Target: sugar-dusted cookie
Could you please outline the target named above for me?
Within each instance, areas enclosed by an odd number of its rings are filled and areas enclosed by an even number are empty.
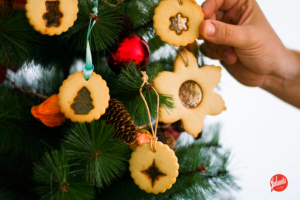
[[[203,127],[204,119],[207,114],[212,115],[220,114],[224,110],[226,110],[225,104],[221,96],[214,92],[214,88],[218,85],[221,77],[221,67],[211,66],[203,66],[198,69],[197,61],[191,52],[185,52],[188,54],[182,53],[183,56],[188,55],[188,63],[187,67],[181,55],[178,55],[174,63],[174,72],[169,72],[163,71],[155,78],[153,82],[156,89],[160,94],[173,95],[175,107],[172,111],[167,111],[164,109],[160,109],[161,115],[159,121],[166,123],[172,123],[181,120],[184,129],[195,138],[201,131]]]
[[[179,165],[178,164],[178,160],[173,150],[170,149],[169,146],[160,142],[157,142],[155,152],[151,151],[150,142],[149,142],[137,147],[135,151],[131,154],[131,158],[129,161],[130,166],[129,168],[131,175],[135,182],[140,188],[148,193],[152,193],[156,194],[160,192],[162,193],[171,188],[176,181],[178,174]]]
[[[25,7],[26,11],[26,15],[28,19],[30,24],[34,27],[35,30],[40,32],[43,34],[47,34],[51,36],[54,35],[59,35],[63,32],[66,32],[72,25],[73,27],[74,22],[77,18],[77,14],[79,10],[78,7],[78,0],[27,0],[27,3]]]
[[[181,0],[181,5],[179,0],[164,0],[159,3],[157,8],[155,9],[155,13],[153,19],[154,23],[153,25],[156,31],[156,33],[162,40],[171,45],[178,46],[185,46],[190,43],[192,43],[195,39],[199,37],[199,28],[204,18],[204,14],[203,14],[201,6],[198,5],[195,0]]]
[[[90,122],[99,119],[101,115],[105,114],[105,111],[108,106],[108,102],[110,98],[109,93],[109,88],[108,88],[105,80],[103,80],[101,76],[93,72],[89,80],[85,80],[84,76],[82,72],[76,72],[69,76],[63,83],[59,90],[58,99],[58,103],[61,109],[61,112],[64,113],[65,117],[69,119],[74,122]]]

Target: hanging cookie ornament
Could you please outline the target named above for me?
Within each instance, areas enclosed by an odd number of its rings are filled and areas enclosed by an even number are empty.
[[[153,82],[155,87],[160,94],[173,95],[175,107],[172,111],[167,111],[164,109],[160,109],[161,114],[160,121],[166,123],[172,123],[181,120],[184,130],[196,138],[203,128],[204,119],[207,114],[211,115],[215,115],[219,114],[226,109],[225,104],[221,96],[214,92],[214,88],[218,85],[221,77],[221,67],[211,66],[203,66],[198,69],[197,61],[193,54],[180,47],[179,54],[175,60],[174,65],[174,71],[170,72],[162,71]]]
[[[26,15],[30,23],[36,31],[38,31],[43,34],[47,34],[51,36],[54,35],[59,35],[63,32],[66,32],[69,28],[73,26],[74,23],[77,18],[77,14],[79,10],[78,7],[78,0],[27,0],[27,3],[25,7],[26,11]]]
[[[187,44],[192,43],[195,39],[199,37],[199,29],[200,25],[204,19],[204,14],[203,14],[201,6],[199,6],[195,0],[162,0],[159,4],[155,11],[153,19],[153,25],[156,31],[156,33],[162,40],[171,45],[178,46],[186,46]]]
[[[156,134],[158,121],[159,111],[159,97],[157,91],[153,88],[157,95],[157,118],[155,128],[154,130],[152,126],[150,112],[146,101],[142,93],[142,89],[145,84],[150,85],[147,81],[148,77],[145,72],[141,72],[143,73],[143,84],[140,89],[140,94],[147,108],[150,125],[153,135],[153,136],[150,142],[142,144],[142,145],[137,147],[135,151],[131,155],[129,162],[130,166],[129,168],[131,175],[135,182],[140,188],[148,193],[152,193],[156,194],[160,192],[162,193],[171,188],[176,181],[178,174],[179,165],[178,164],[178,160],[173,150],[170,149],[168,145],[164,144],[161,142],[157,142]]]
[[[109,88],[108,88],[105,80],[103,80],[101,76],[93,72],[94,67],[92,63],[91,51],[88,39],[92,29],[96,22],[92,18],[90,21],[87,37],[86,64],[82,72],[76,72],[68,77],[63,83],[59,90],[58,99],[59,99],[58,103],[61,108],[61,112],[64,113],[65,117],[69,119],[74,122],[90,122],[99,119],[101,115],[105,114],[105,109],[109,106],[108,102],[110,98],[109,93]],[[98,7],[98,1],[94,0],[94,5],[93,12],[97,17]]]

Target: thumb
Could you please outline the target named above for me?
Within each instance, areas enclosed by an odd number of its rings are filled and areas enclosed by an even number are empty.
[[[223,45],[231,46],[237,48],[241,48],[246,45],[249,41],[250,38],[247,38],[248,34],[249,34],[245,28],[245,27],[234,25],[227,24],[219,21],[213,20],[206,20],[201,23],[200,28],[200,33],[203,38],[208,41],[216,44]]]

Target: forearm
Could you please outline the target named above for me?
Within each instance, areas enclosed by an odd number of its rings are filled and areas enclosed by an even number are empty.
[[[268,75],[265,79],[264,83],[262,84],[261,88],[267,91],[281,99],[286,102],[298,108],[300,108],[300,81],[294,80],[290,80],[285,78],[279,77],[272,75]]]

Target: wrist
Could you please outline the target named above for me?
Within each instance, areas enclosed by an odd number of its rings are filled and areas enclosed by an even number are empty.
[[[299,94],[300,88],[300,84],[299,82],[272,75],[267,75],[264,80],[263,84],[260,87],[270,93],[276,96],[282,100],[298,108],[300,108],[300,92]]]
[[[284,50],[282,54],[279,58],[280,59],[279,62],[280,63],[277,69],[273,75],[274,75],[283,79],[293,80],[298,81],[300,80],[300,53],[296,51],[291,50],[284,47]]]
[[[271,93],[273,93],[274,88],[275,88],[279,87],[277,86],[284,87],[284,80],[286,80],[282,77],[273,75],[266,75],[263,82],[262,83],[260,87],[261,88]]]

